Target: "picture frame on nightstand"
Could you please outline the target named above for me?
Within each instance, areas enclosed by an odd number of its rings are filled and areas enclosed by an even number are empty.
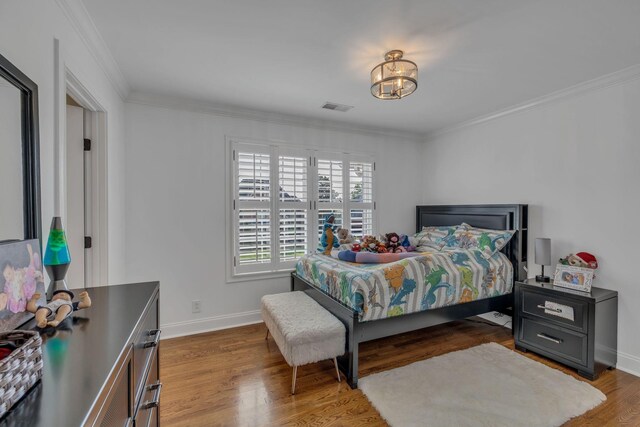
[[[567,265],[558,264],[555,271],[554,280],[554,285],[557,286],[580,291],[589,293],[591,291],[594,275],[594,270],[592,269]]]

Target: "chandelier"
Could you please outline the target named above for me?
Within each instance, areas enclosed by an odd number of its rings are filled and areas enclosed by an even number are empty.
[[[371,92],[374,97],[381,99],[400,99],[413,93],[417,88],[417,78],[418,70],[417,65],[413,62],[408,60],[402,59],[404,51],[400,50],[391,50],[385,54],[385,61],[377,65],[371,72]]]

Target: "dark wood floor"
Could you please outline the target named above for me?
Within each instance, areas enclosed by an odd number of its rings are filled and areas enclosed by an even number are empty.
[[[331,361],[326,361],[298,368],[297,395],[290,396],[291,368],[286,364],[273,340],[265,341],[265,324],[258,324],[243,327],[163,341],[161,345],[161,377],[164,384],[161,403],[161,420],[163,425],[178,426],[204,426],[225,425],[254,426],[273,425],[328,426],[387,425],[359,390],[351,390],[345,382],[337,383]],[[370,342],[361,346],[360,367],[361,377],[453,351],[463,349],[487,342],[497,342],[513,350],[513,341],[510,330],[484,323],[478,319],[461,321]],[[584,415],[568,422],[567,426],[640,426],[640,379],[618,370],[606,371],[593,385],[607,395],[607,401]],[[581,379],[573,371],[527,352],[527,356]]]

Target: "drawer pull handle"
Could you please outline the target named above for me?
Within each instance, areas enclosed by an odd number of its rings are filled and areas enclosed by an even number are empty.
[[[540,309],[552,311],[558,313],[562,313],[562,310],[560,309],[548,307],[544,305],[537,305],[537,308],[541,308]]]
[[[557,344],[561,344],[563,340],[549,336],[543,333],[539,333],[538,332],[537,337],[553,342]]]
[[[141,409],[146,409],[157,408],[159,405],[160,396],[163,384],[159,380],[157,383],[147,386],[147,390],[150,391],[155,390],[155,394],[153,400],[143,402],[141,405]]]
[[[150,331],[149,331],[148,335],[150,336],[154,336],[154,339],[151,341],[145,341],[143,344],[143,348],[145,348],[156,347],[160,341],[161,331],[160,329],[155,329]]]

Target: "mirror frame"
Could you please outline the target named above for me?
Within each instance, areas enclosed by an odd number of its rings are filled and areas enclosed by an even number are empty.
[[[0,54],[0,76],[16,87],[21,92],[21,116],[23,172],[23,196],[24,240],[31,239],[39,239],[42,245],[40,182],[40,158],[39,135],[38,100],[38,86],[8,60]],[[0,236],[0,241],[6,240]]]

